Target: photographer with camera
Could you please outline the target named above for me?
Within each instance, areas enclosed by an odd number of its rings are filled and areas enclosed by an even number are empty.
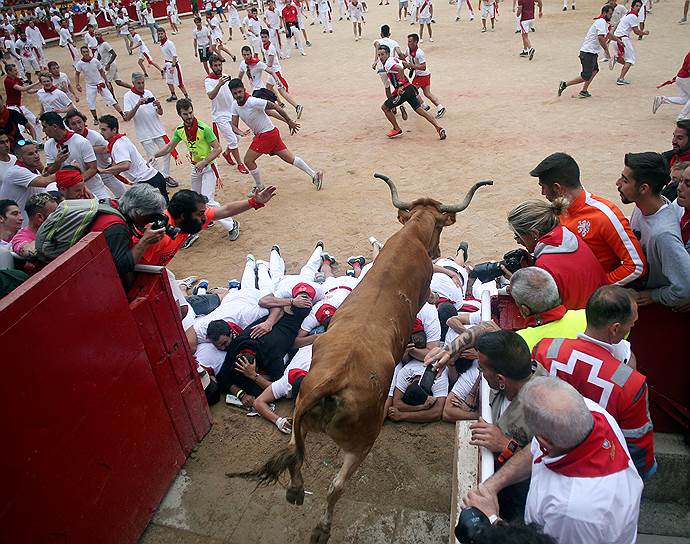
[[[566,309],[581,309],[585,307],[590,296],[599,287],[608,283],[604,270],[590,248],[569,230],[561,225],[559,218],[568,207],[568,200],[558,197],[551,202],[539,200],[528,200],[512,209],[508,214],[508,222],[515,235],[515,240],[534,256],[534,265],[549,272],[556,282],[562,303]],[[512,275],[506,268],[507,275]]]
[[[159,266],[166,266],[178,251],[192,237],[197,237],[200,231],[207,228],[212,221],[225,221],[229,219],[231,223],[230,231],[239,223],[228,218],[251,209],[258,210],[268,203],[275,194],[276,188],[269,186],[248,199],[231,202],[217,207],[208,206],[205,197],[194,191],[183,188],[173,195],[164,214],[167,228],[170,234],[157,243],[149,247],[144,253],[141,263]]]
[[[135,132],[138,140],[144,149],[148,160],[153,159],[157,151],[164,148],[169,141],[164,127],[161,121],[163,114],[163,107],[151,90],[145,88],[145,74],[141,72],[135,72],[131,75],[132,86],[130,90],[124,94],[123,101],[124,121],[133,120]],[[177,187],[178,183],[170,177],[170,161],[171,155],[177,162],[178,158],[177,151],[163,157],[160,170],[158,161],[152,165],[166,178],[166,182],[169,187]]]

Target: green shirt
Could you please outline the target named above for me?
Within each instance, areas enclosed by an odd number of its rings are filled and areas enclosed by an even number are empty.
[[[175,130],[171,141],[176,142],[183,141],[186,145],[191,159],[194,164],[205,159],[211,152],[211,143],[217,140],[217,139],[211,127],[201,121],[198,121],[198,128],[196,136],[196,140],[189,141],[184,128],[184,124],[179,125]]]
[[[562,319],[538,326],[521,329],[516,331],[526,342],[530,350],[543,338],[562,338],[575,339],[579,333],[584,333],[587,323],[584,309],[568,310],[565,314]]]

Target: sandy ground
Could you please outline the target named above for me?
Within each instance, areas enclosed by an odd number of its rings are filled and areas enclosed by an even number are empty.
[[[443,122],[449,138],[440,143],[433,128],[414,115],[404,124],[405,136],[391,141],[384,136],[390,127],[379,108],[384,96],[380,80],[371,69],[374,40],[382,23],[391,24],[393,37],[404,44],[406,34],[418,28],[396,22],[398,5],[380,6],[371,1],[362,41],[355,43],[350,22],[334,22],[335,33],[324,36],[316,25],[307,27],[313,45],[306,56],[283,61],[283,71],[294,94],[305,107],[300,134],[292,137],[280,126],[287,145],[312,166],[325,171],[324,189],[317,194],[305,174],[273,157],[259,159],[265,181],[278,186],[278,196],[263,210],[242,215],[242,236],[231,244],[220,225],[211,229],[190,249],[179,253],[169,266],[180,277],[193,274],[219,285],[240,275],[247,252],[266,259],[272,243],[280,243],[290,270],[298,268],[319,237],[326,242],[326,249],[343,261],[351,254],[368,254],[367,236],[373,235],[383,240],[399,227],[385,184],[372,178],[373,171],[385,173],[397,182],[403,200],[427,195],[447,203],[460,199],[475,180],[491,178],[495,185],[478,193],[469,209],[443,234],[443,254],[453,254],[460,240],[468,240],[473,261],[497,257],[514,245],[505,221],[506,211],[523,199],[540,196],[536,181],[527,174],[542,158],[555,151],[567,151],[578,160],[587,189],[618,202],[615,186],[626,151],[669,150],[677,108],[665,104],[654,117],[650,111],[656,85],[674,76],[688,47],[690,26],[678,26],[682,2],[664,0],[655,5],[647,25],[652,34],[635,45],[639,63],[629,72],[630,86],[615,86],[616,73],[604,68],[591,87],[593,99],[573,99],[579,88],[568,89],[560,99],[555,96],[558,82],[579,74],[578,48],[593,18],[599,13],[600,2],[580,0],[577,11],[561,12],[561,2],[549,1],[531,39],[536,52],[533,62],[517,57],[521,47],[508,2],[502,2],[496,32],[481,34],[479,21],[454,23],[455,7],[439,0],[435,7],[434,43],[423,43],[433,78],[432,89],[448,109]],[[221,405],[213,411],[216,424],[186,468],[192,483],[183,500],[191,521],[181,525],[200,535],[198,542],[300,542],[318,519],[322,501],[308,500],[303,509],[287,508],[280,489],[253,491],[250,484],[227,482],[224,472],[244,469],[265,458],[284,437],[266,423],[249,420],[234,410]],[[367,527],[367,515],[380,521],[395,508],[445,513],[449,511],[452,456],[452,426],[441,423],[427,426],[390,423],[344,496],[334,528],[333,542],[362,541],[367,531],[353,537],[352,512],[360,512],[360,527]],[[210,123],[210,103],[204,95],[203,69],[192,55],[191,20],[185,19],[181,34],[173,37],[182,60],[184,75],[199,118]],[[307,486],[320,500],[335,470],[336,449],[323,438],[311,437],[307,448],[311,461],[305,476]],[[253,182],[221,162],[224,186],[216,194],[220,202],[243,198]],[[123,80],[136,66],[136,57],[128,56],[120,39],[111,35]],[[153,527],[147,534],[147,542],[193,541],[190,536],[159,534]],[[153,73],[147,85],[162,98],[168,96],[161,78]],[[179,122],[172,106],[165,104],[164,122],[170,133]],[[173,168],[175,177],[188,187],[189,163]],[[47,53],[67,66],[65,51],[51,47]],[[157,60],[162,57],[146,29],[141,31]],[[229,46],[238,55],[243,42],[236,37]],[[237,73],[237,64],[228,61],[226,72]],[[124,123],[124,131],[134,136],[133,124]],[[401,541],[391,536],[370,541]]]

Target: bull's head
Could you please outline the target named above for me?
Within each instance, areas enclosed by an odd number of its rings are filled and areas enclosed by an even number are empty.
[[[432,237],[428,247],[430,258],[438,258],[440,254],[439,242],[442,229],[455,223],[457,213],[464,211],[469,205],[475,193],[480,187],[493,184],[493,180],[487,180],[476,182],[466,195],[463,201],[457,204],[447,205],[428,198],[423,198],[410,202],[401,201],[398,196],[397,188],[389,178],[380,174],[374,174],[374,177],[381,179],[387,184],[390,190],[393,205],[398,209],[398,220],[403,224],[416,215],[423,212],[430,213],[435,222]]]

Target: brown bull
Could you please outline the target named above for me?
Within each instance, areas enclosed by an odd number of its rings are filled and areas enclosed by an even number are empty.
[[[403,228],[386,242],[370,271],[333,316],[327,332],[314,342],[311,369],[303,381],[295,406],[292,437],[288,447],[280,451],[261,467],[248,473],[230,474],[259,480],[260,484],[275,483],[285,470],[289,470],[291,481],[285,496],[290,503],[303,504],[304,490],[301,469],[305,454],[305,439],[308,431],[326,432],[343,451],[343,465],[329,487],[326,510],[311,536],[311,543],[323,544],[329,540],[333,510],[344,489],[344,485],[370,451],[382,427],[384,408],[395,365],[402,358],[416,316],[428,297],[432,270],[432,259],[440,256],[439,243],[441,230],[455,222],[455,214],[468,206],[476,190],[492,181],[477,182],[470,190],[461,204],[449,206],[427,198],[408,203],[399,201],[395,186],[386,176],[374,174],[388,184]]]

